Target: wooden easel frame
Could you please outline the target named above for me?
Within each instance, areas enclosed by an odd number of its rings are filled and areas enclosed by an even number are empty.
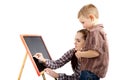
[[[22,73],[24,68],[27,57],[28,53],[27,55],[27,51],[26,54],[25,54],[23,62],[19,73],[18,80],[22,79],[21,78]],[[44,70],[42,73],[41,71],[41,74],[43,78],[43,80],[46,80],[46,78],[44,74]],[[55,78],[55,80],[56,80],[56,79]]]
[[[18,80],[22,79],[21,78],[21,77],[23,70],[27,57],[27,55],[29,55],[32,60],[32,56],[28,54],[31,53],[30,52],[28,47],[25,41],[24,37],[28,36],[29,37],[34,37],[35,36],[41,38],[42,41],[44,46],[45,46],[46,50],[47,49],[41,35],[37,35],[27,34],[21,34],[20,36],[23,43],[26,49],[26,54],[25,54],[23,62],[19,73]],[[42,75],[43,79],[44,80],[46,80],[44,73],[44,71],[40,72],[39,71],[37,67],[34,62],[33,60],[32,62],[37,72],[38,76]],[[55,80],[57,80],[56,77]],[[48,55],[50,56],[49,53]],[[48,52],[48,51],[47,50],[47,52]],[[50,58],[51,60],[51,57]]]

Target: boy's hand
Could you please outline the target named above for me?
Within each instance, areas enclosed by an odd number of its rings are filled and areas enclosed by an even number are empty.
[[[81,51],[77,51],[75,54],[75,55],[79,60],[82,56],[82,55]]]

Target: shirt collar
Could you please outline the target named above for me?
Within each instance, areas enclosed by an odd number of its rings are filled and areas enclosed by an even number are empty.
[[[99,30],[105,27],[103,27],[103,24],[96,24],[98,25],[94,25],[92,29],[90,29],[90,31],[94,31]]]

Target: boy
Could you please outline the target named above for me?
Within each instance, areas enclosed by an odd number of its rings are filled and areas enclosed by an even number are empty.
[[[81,72],[80,76],[80,80],[99,80],[101,78],[105,77],[106,73],[108,69],[109,55],[108,46],[107,42],[106,35],[103,29],[103,25],[102,24],[98,24],[99,13],[98,12],[97,7],[96,9],[95,5],[91,4],[86,4],[88,5],[83,6],[78,13],[78,18],[80,22],[83,26],[85,28],[90,31],[90,32],[87,37],[86,39],[86,43],[83,49],[81,50],[83,51],[77,51],[75,54],[76,56],[79,60],[81,64],[80,68]]]

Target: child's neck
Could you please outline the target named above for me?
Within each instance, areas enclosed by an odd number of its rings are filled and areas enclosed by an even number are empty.
[[[93,29],[98,23],[99,25],[98,19],[95,19],[92,26],[90,26],[92,27],[87,30],[89,30]]]
[[[99,23],[98,20],[99,19],[95,19],[93,23],[93,26],[97,25]]]

